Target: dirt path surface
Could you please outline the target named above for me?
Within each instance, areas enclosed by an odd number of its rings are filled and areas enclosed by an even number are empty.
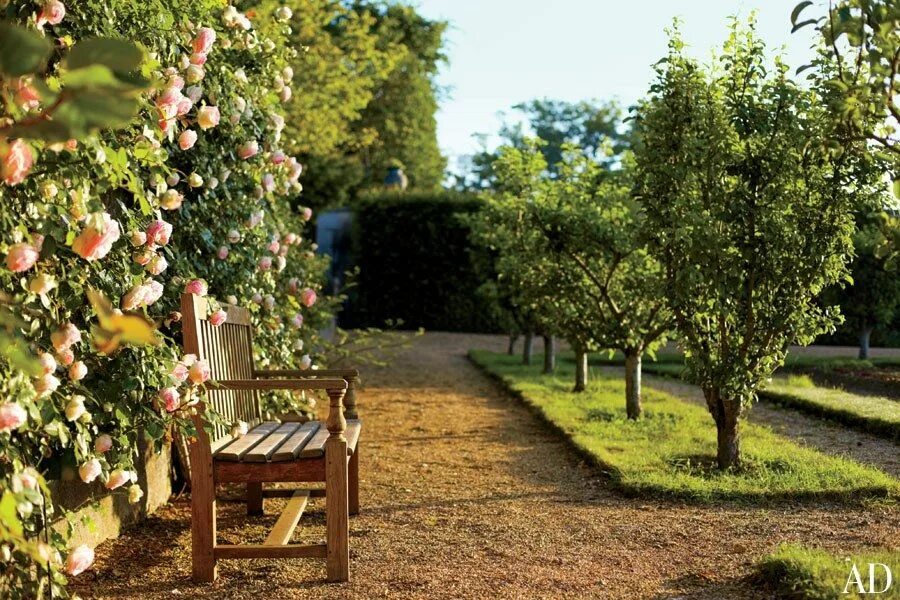
[[[751,422],[767,425],[777,432],[801,443],[829,454],[844,456],[860,462],[874,466],[895,477],[900,478],[900,446],[888,439],[858,431],[830,421],[806,415],[793,409],[762,401],[753,405],[747,415]],[[642,378],[645,386],[667,392],[706,407],[706,403],[702,391],[696,386],[670,378],[644,374]],[[616,367],[608,370],[615,371]]]
[[[359,409],[365,422],[361,444],[362,514],[351,519],[351,583],[338,585],[324,583],[324,561],[314,560],[220,561],[220,579],[212,586],[193,585],[190,580],[189,504],[181,498],[120,538],[100,545],[95,569],[76,578],[74,589],[86,598],[462,598],[758,599],[767,597],[747,577],[756,559],[782,541],[813,543],[834,550],[896,542],[898,512],[895,508],[822,505],[762,507],[705,507],[622,497],[601,473],[580,463],[576,455],[524,408],[468,363],[464,354],[471,347],[500,349],[506,346],[502,337],[435,334],[420,338],[387,369],[369,370]],[[244,518],[238,502],[220,502],[220,541],[260,541],[272,525],[281,501],[267,500],[267,518],[250,522]],[[295,535],[294,542],[317,542],[324,536],[322,503],[317,499]]]

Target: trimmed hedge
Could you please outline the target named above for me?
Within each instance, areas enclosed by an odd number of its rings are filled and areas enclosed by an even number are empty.
[[[481,210],[482,202],[474,195],[441,191],[435,192],[389,193],[366,195],[355,206],[353,238],[353,262],[359,269],[357,285],[349,291],[348,303],[341,316],[341,325],[347,327],[381,327],[390,321],[402,320],[404,328],[425,328],[431,330],[466,332],[500,332],[496,308],[491,301],[477,291],[483,280],[476,268],[466,217]]]

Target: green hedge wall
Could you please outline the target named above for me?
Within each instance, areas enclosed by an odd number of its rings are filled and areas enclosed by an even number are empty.
[[[467,332],[499,332],[496,308],[477,290],[483,281],[476,271],[468,227],[462,217],[480,211],[481,201],[472,195],[441,191],[437,192],[387,193],[364,196],[355,207],[353,238],[354,264],[360,268],[356,286],[350,291],[347,305],[341,316],[341,325],[347,327],[384,326],[386,321],[401,319],[404,329],[424,328],[428,330]]]

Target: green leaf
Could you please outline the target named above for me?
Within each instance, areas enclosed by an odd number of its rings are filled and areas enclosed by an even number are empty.
[[[62,75],[61,80],[64,85],[69,88],[76,87],[118,87],[119,81],[115,75],[108,67],[98,64],[67,71]]]
[[[90,91],[83,91],[69,101],[65,102],[54,115],[54,121],[65,124],[70,130],[73,137],[80,137],[86,135],[99,128],[116,127],[127,125],[132,119],[139,107],[137,99],[112,95],[108,92]]]
[[[32,31],[6,23],[0,23],[0,74],[15,77],[37,72],[44,67],[48,59],[52,48],[45,38]]]
[[[94,38],[81,41],[74,46],[67,57],[67,65],[69,69],[75,70],[98,64],[103,65],[115,72],[125,73],[136,70],[140,65],[144,55],[141,50],[133,44],[127,41],[104,38]]]
[[[895,179],[893,182],[893,191],[896,198],[900,199],[900,179]]]
[[[16,508],[16,500],[13,493],[9,490],[5,490],[0,501],[0,523],[10,532],[17,536],[23,535],[23,528],[18,516]]]
[[[791,14],[790,19],[792,25],[796,25],[798,19],[803,10],[814,3],[810,0],[806,0],[796,5]]]
[[[796,24],[791,28],[791,33],[794,33],[800,29],[809,25],[817,23],[817,19],[809,19],[807,20]]]

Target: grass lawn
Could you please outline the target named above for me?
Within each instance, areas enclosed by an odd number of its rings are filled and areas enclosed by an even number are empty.
[[[511,391],[522,398],[550,423],[563,432],[580,451],[607,471],[623,491],[634,494],[667,496],[704,502],[727,500],[751,502],[824,498],[854,502],[864,497],[891,497],[893,502],[900,494],[900,482],[877,470],[844,458],[832,457],[798,445],[764,427],[747,423],[742,424],[744,466],[740,471],[720,472],[715,467],[716,432],[712,419],[703,408],[651,389],[644,390],[645,417],[637,422],[627,421],[624,408],[624,379],[595,374],[587,392],[578,395],[570,392],[574,375],[574,365],[562,361],[555,376],[541,376],[539,366],[523,367],[518,357],[482,351],[470,351],[470,357],[475,363],[502,380]]]
[[[900,572],[900,551],[880,550],[855,553],[838,556],[822,551],[795,545],[782,545],[777,551],[763,559],[758,566],[759,575],[767,584],[786,597],[801,600],[837,600],[843,598],[900,598],[900,581],[896,578]],[[869,589],[869,563],[880,563],[888,566],[893,574],[893,584],[887,592],[880,594],[858,594],[859,588],[855,584],[850,587],[848,595],[843,593],[854,563],[857,567],[863,584]],[[886,574],[880,567],[875,569],[875,591],[884,590]]]

